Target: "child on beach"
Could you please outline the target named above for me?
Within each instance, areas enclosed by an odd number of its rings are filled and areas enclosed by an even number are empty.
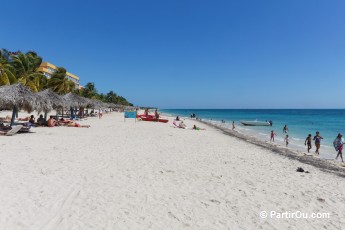
[[[232,130],[236,129],[235,128],[235,124],[233,120],[232,125]]]
[[[274,143],[274,138],[276,134],[272,129],[271,134],[270,142],[272,142],[273,141]]]
[[[313,139],[315,142],[316,149],[315,153],[318,155],[319,155],[319,151],[321,142],[321,138],[322,139],[324,138],[318,134],[320,133],[317,131],[316,134]]]
[[[338,151],[338,153],[335,159],[337,160],[339,156],[340,156],[340,157],[343,163],[344,161],[343,162],[342,152],[344,143],[344,139],[342,138],[342,134],[339,133],[335,140],[334,140],[333,144],[335,148],[336,151]]]
[[[286,147],[288,147],[289,141],[289,136],[287,134],[284,140],[285,144],[286,142]]]
[[[311,145],[312,141],[312,136],[313,135],[309,134],[306,139],[305,141],[305,145],[307,145],[308,149],[308,154],[309,152],[312,147],[312,143]]]
[[[283,128],[283,133],[288,133],[288,128],[286,124]]]

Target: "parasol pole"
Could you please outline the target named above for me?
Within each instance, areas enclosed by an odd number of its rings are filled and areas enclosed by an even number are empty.
[[[12,128],[12,126],[14,123],[17,112],[17,107],[15,106],[13,106],[12,116],[10,125]]]

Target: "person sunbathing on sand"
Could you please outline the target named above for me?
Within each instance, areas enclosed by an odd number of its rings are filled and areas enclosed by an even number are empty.
[[[73,123],[73,121],[69,120],[67,120],[62,117],[59,121],[60,125],[62,122],[62,124],[66,124]]]
[[[11,117],[7,115],[6,117],[0,117],[0,121],[5,122],[10,122],[11,121]]]
[[[187,129],[187,126],[185,125],[183,121],[181,121],[179,125],[179,128]]]
[[[7,125],[4,125],[1,121],[0,124],[0,130],[2,131],[6,131],[11,130],[11,127]]]
[[[29,117],[22,118],[18,118],[18,121],[29,121],[31,117],[32,116],[27,116]]]
[[[67,124],[67,127],[73,127],[84,128],[88,128],[91,126],[89,125],[81,125],[75,122],[70,122],[72,123]]]
[[[193,130],[206,130],[206,129],[198,127],[195,125],[193,126]]]

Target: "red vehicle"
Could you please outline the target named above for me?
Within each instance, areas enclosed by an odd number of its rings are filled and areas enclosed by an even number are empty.
[[[166,119],[162,119],[162,118],[157,119],[153,116],[146,117],[144,116],[139,117],[144,121],[150,121],[159,122],[166,123],[170,120]]]

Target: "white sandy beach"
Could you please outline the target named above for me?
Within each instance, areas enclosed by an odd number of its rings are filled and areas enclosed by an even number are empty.
[[[90,118],[79,123],[91,125],[91,128],[69,128],[65,127],[45,128],[33,128],[33,133],[0,138],[0,229],[60,229],[203,229],[207,230],[238,229],[345,229],[345,183],[344,178],[274,153],[268,150],[226,135],[217,130],[195,121],[188,120],[184,122],[190,127],[195,124],[208,130],[203,131],[185,130],[172,127],[172,120],[167,124],[151,122],[135,122],[131,118],[124,122],[122,113],[104,114],[103,119]],[[260,218],[260,211],[319,213],[329,213],[330,218],[318,219],[284,218]],[[296,167],[302,167],[311,173],[296,173]],[[0,116],[6,116],[3,111]]]

